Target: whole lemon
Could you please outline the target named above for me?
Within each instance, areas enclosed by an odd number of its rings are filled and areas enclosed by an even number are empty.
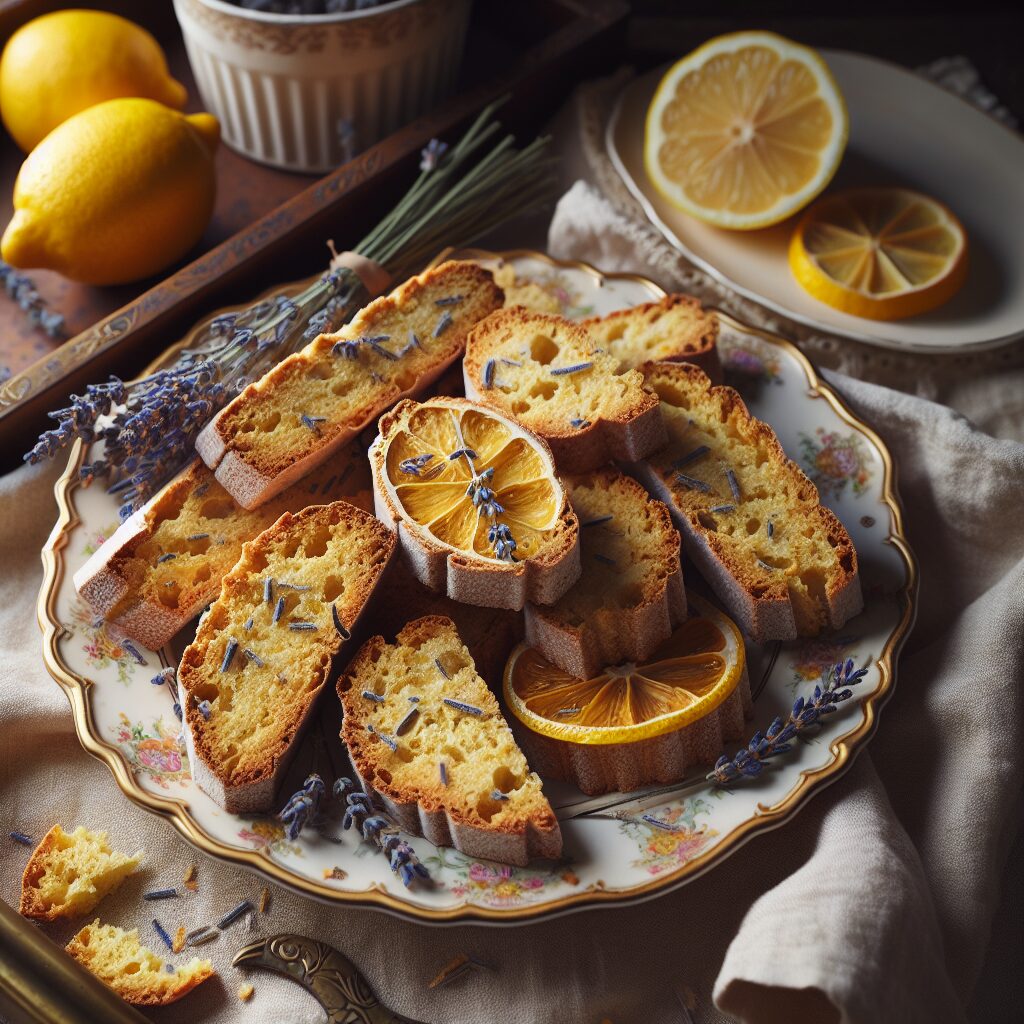
[[[188,99],[185,87],[169,75],[165,55],[151,34],[123,17],[99,11],[67,10],[44,15],[25,24],[11,36],[0,58],[0,115],[8,131],[22,149],[29,152],[52,130],[77,112],[110,99],[124,97],[150,98],[180,110]]]
[[[199,239],[212,213],[215,195],[214,153],[219,139],[219,122],[210,114],[183,115],[150,99],[112,99],[76,114],[50,133],[29,155],[19,171],[14,190],[14,214],[0,242],[0,256],[19,269],[37,267],[55,270],[74,280],[97,285],[124,283],[150,276],[184,255]]]

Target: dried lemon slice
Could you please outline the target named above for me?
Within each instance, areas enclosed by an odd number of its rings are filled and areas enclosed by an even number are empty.
[[[967,272],[967,238],[961,223],[944,205],[923,194],[900,188],[868,188],[843,191],[819,200],[805,214],[794,232],[789,249],[790,270],[808,294],[832,307],[855,316],[883,320],[897,319],[932,310],[946,301],[961,287]]]
[[[631,742],[678,730],[711,712],[731,694],[745,668],[745,647],[738,629],[730,618],[699,597],[691,597],[699,614],[686,620],[644,665],[629,663],[605,669],[599,676],[586,680],[576,679],[547,662],[538,652],[522,643],[511,656],[504,675],[505,699],[514,715],[533,730],[551,738],[588,745]]]
[[[632,789],[645,784],[678,780],[694,762],[713,762],[726,741],[743,735],[745,711],[751,707],[744,644],[738,629],[728,617],[699,596],[687,594],[692,614],[644,664],[625,663],[586,680],[576,679],[549,663],[535,650],[522,643],[512,653],[505,669],[503,692],[518,739],[534,769],[542,775],[572,781],[587,793]]]
[[[847,142],[848,122],[844,101],[830,72],[817,52],[771,32],[738,32],[713,38],[672,66],[662,80],[648,110],[644,148],[645,167],[653,184],[666,199],[684,212],[719,227],[747,230],[775,224],[803,207],[822,190],[835,173]]]
[[[461,399],[439,397],[423,403],[405,401],[380,420],[380,433],[370,450],[378,515],[396,525],[413,571],[425,585],[454,599],[490,607],[521,608],[527,599],[544,604],[557,600],[579,576],[578,523],[555,472],[551,454],[544,442],[510,419]]]

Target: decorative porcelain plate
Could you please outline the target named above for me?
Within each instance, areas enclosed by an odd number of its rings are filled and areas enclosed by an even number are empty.
[[[508,924],[585,907],[633,902],[673,889],[720,862],[747,839],[792,817],[812,794],[837,777],[871,735],[881,706],[894,687],[896,655],[913,621],[916,565],[904,539],[891,459],[880,438],[851,412],[793,345],[722,317],[721,348],[729,380],[742,390],[754,413],[772,423],[788,453],[804,468],[851,533],[859,553],[867,609],[840,632],[810,641],[747,647],[755,710],[751,735],[812,690],[833,663],[850,657],[868,672],[854,694],[814,735],[774,761],[760,778],[721,789],[705,781],[702,770],[680,785],[589,799],[565,784],[545,785],[562,821],[564,859],[515,868],[473,859],[410,836],[433,881],[406,889],[374,847],[340,828],[336,815],[320,832],[307,829],[292,843],[275,818],[227,815],[194,786],[168,689],[149,683],[160,667],[176,663],[178,650],[144,654],[143,664],[104,629],[76,597],[71,575],[118,525],[117,502],[100,487],[82,488],[77,473],[83,458],[95,459],[79,442],[56,489],[60,517],[43,552],[45,578],[38,607],[46,665],[69,696],[82,746],[108,764],[121,790],[138,805],[168,817],[188,841],[207,853],[258,871],[273,880],[324,900],[384,909],[431,923],[470,919]],[[532,279],[554,296],[567,316],[584,317],[658,298],[664,293],[651,282],[631,276],[604,275],[582,264],[557,263],[538,253],[506,253],[520,277]],[[330,779],[350,772],[338,735],[340,709],[330,686],[281,792],[283,801],[312,769]]]
[[[751,232],[719,230],[675,209],[652,187],[643,165],[643,138],[647,107],[665,69],[658,69],[633,80],[622,93],[609,121],[605,138],[610,158],[623,180],[655,226],[692,261],[728,287],[799,322],[821,331],[889,348],[950,353],[994,347],[1024,336],[1024,290],[1014,286],[1024,266],[1024,238],[1018,212],[1024,207],[1024,138],[972,105],[911,71],[872,57],[825,49],[823,55],[847,102],[850,123],[849,142],[839,170],[828,191],[860,185],[903,185],[945,201],[965,226],[969,244],[969,272],[963,288],[948,303],[929,313],[894,322],[866,320],[834,310],[805,293],[788,270],[787,246],[799,214],[773,227]]]

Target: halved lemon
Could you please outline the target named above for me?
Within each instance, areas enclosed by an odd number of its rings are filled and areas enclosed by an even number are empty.
[[[579,680],[550,664],[534,649],[522,643],[513,652],[506,666],[503,685],[504,701],[516,719],[532,731],[554,740],[585,745],[602,745],[638,742],[678,730],[713,712],[733,693],[745,671],[745,647],[740,633],[734,622],[704,599],[691,594],[687,597],[696,615],[687,619],[644,665],[629,663],[607,669],[595,678]]]
[[[813,50],[770,32],[738,32],[713,38],[675,64],[663,78],[648,109],[645,134],[645,166],[652,183],[669,202],[690,215],[720,227],[747,230],[775,224],[804,207],[828,184],[839,164],[848,136],[848,119],[841,93],[823,59]]]
[[[844,191],[822,198],[806,212],[793,234],[789,249],[789,266],[800,285],[815,298],[836,309],[861,317],[883,320],[897,319],[923,313],[944,303],[962,286],[967,270],[967,236],[961,224],[947,207],[926,195],[902,188],[866,188]]]
[[[537,554],[558,522],[565,503],[565,494],[555,474],[551,456],[536,437],[506,418],[459,399],[436,399],[420,404],[381,439],[386,489],[402,513],[432,538],[450,548],[494,561],[521,561]],[[499,535],[515,541],[509,557],[500,557],[495,527],[508,527]],[[490,498],[474,500],[482,485],[492,493]]]

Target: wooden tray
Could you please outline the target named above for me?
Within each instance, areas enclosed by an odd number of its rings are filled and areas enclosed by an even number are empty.
[[[19,308],[0,294],[0,367],[8,366],[15,374],[0,384],[0,472],[16,467],[39,433],[52,425],[45,412],[64,405],[67,395],[115,373],[127,380],[210,310],[219,306],[243,302],[276,282],[316,272],[328,262],[325,240],[332,237],[340,249],[356,243],[409,186],[423,146],[434,135],[453,139],[484,105],[506,94],[510,97],[500,114],[502,122],[524,140],[532,137],[577,81],[614,67],[624,43],[628,4],[620,0],[523,0],[512,19],[500,4],[475,3],[458,94],[322,178],[292,174],[258,165],[222,146],[218,156],[219,203],[200,247],[205,251],[161,281],[104,289],[73,284],[50,272],[30,272],[49,305],[64,314],[75,336],[60,346],[29,326]],[[172,73],[189,88],[192,109],[201,109],[170,2],[140,5],[110,0],[97,4],[140,21],[158,37],[168,52]],[[17,0],[0,9],[0,44],[22,23],[60,5],[49,0]],[[7,138],[0,157],[0,195],[9,196],[22,156]]]

